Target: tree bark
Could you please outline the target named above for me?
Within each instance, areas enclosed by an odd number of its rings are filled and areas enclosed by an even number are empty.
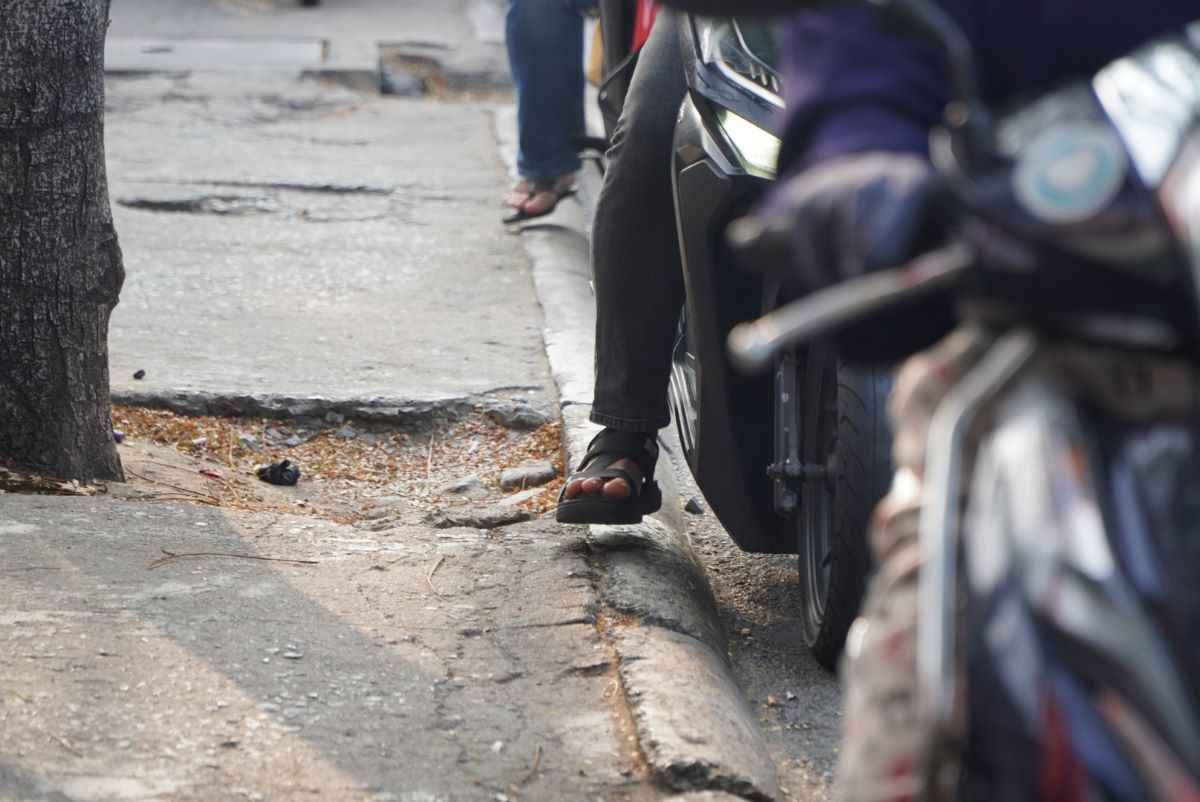
[[[107,343],[108,322],[125,277],[108,199],[103,138],[104,85],[103,52],[110,0],[0,0],[0,457],[68,480],[123,479],[112,432]]]

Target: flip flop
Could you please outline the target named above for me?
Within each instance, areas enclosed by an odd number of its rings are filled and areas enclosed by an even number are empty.
[[[582,524],[613,524],[624,525],[640,523],[643,517],[662,509],[662,491],[652,478],[658,455],[658,448],[655,435],[604,429],[594,438],[575,473],[568,477],[558,498],[555,520],[561,523]],[[625,480],[633,490],[633,495],[624,499],[593,497],[565,498],[566,485],[575,480],[590,478],[606,480],[621,478]],[[639,482],[625,470],[610,467],[615,463],[627,458],[638,467],[644,478]]]
[[[537,195],[545,193],[554,195],[554,202],[544,210],[537,212],[529,212],[519,208],[501,220],[506,224],[510,224],[543,217],[552,213],[562,199],[576,194],[577,190],[573,176],[563,179],[546,179],[534,181],[530,184],[523,202],[531,200]]]

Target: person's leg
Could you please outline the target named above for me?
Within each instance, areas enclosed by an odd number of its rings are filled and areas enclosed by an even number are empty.
[[[580,159],[569,141],[585,132],[584,110],[583,21],[571,0],[508,0],[506,16],[506,44],[517,99],[518,119],[518,171],[524,180],[515,202],[505,202],[532,213],[540,211],[547,203],[551,208],[558,199],[554,192],[570,186],[572,176],[579,169]],[[529,196],[537,183],[549,188],[550,197]]]
[[[684,293],[671,178],[671,150],[677,113],[687,90],[679,46],[681,16],[663,10],[636,67],[623,112],[614,133],[604,184],[596,207],[592,233],[592,259],[597,309],[596,348],[596,382],[591,420],[615,431],[642,433],[653,443],[656,431],[670,423],[667,396],[672,354]],[[563,497],[598,496],[626,499],[635,491],[624,480],[569,481]],[[632,461],[624,460],[612,466],[626,470],[638,481],[643,473]]]
[[[670,424],[667,396],[671,359],[684,292],[673,197],[671,152],[677,115],[687,88],[679,47],[679,15],[663,11],[639,60],[608,156],[608,168],[596,208],[592,233],[592,260],[597,306],[596,349],[596,376],[592,420],[607,427],[627,431],[651,432]]]

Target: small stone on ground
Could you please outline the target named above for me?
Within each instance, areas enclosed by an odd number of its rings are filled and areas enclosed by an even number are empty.
[[[543,485],[553,480],[557,474],[554,465],[545,461],[526,463],[504,471],[501,475],[500,484],[502,490],[522,490]]]
[[[426,522],[437,528],[461,528],[494,529],[531,520],[532,516],[528,510],[520,508],[493,506],[495,507],[471,507],[452,509],[434,509],[426,517]]]

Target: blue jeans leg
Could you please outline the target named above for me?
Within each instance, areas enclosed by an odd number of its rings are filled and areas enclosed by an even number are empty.
[[[575,7],[579,0],[508,0],[506,16],[506,44],[517,98],[518,114],[518,171],[525,179],[540,180],[570,173],[579,169],[580,161],[569,140],[585,132],[584,111],[583,20]]]

